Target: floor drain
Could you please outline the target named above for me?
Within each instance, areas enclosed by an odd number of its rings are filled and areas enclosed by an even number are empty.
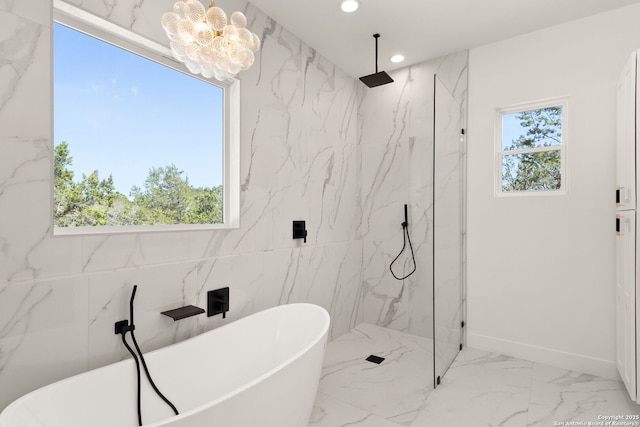
[[[386,359],[385,358],[373,355],[371,355],[365,359],[367,360],[367,361],[378,364],[379,364]]]

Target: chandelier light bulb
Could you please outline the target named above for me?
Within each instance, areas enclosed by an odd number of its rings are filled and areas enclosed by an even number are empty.
[[[208,9],[206,16],[207,23],[216,31],[222,31],[227,24],[227,18],[226,14],[223,9],[217,7],[213,7]]]
[[[194,31],[194,23],[187,19],[183,19],[178,22],[177,27],[177,32],[178,40],[186,47],[194,42],[195,38],[193,33]]]
[[[252,49],[250,49],[254,52],[256,52],[260,49],[261,45],[261,41],[259,37],[254,33],[252,33],[253,40]]]
[[[227,25],[223,30],[222,32],[225,39],[230,42],[235,42],[239,40],[239,36],[238,29],[233,25]]]
[[[204,21],[205,17],[206,11],[203,5],[197,0],[186,0],[184,7],[184,13],[186,18],[194,22],[199,22]]]
[[[341,4],[341,8],[343,12],[350,13],[354,12],[358,9],[359,5],[357,1],[355,0],[344,0]]]
[[[230,21],[232,25],[240,29],[245,28],[247,23],[247,19],[245,15],[243,13],[236,11],[231,16],[231,17]]]
[[[166,12],[161,19],[161,24],[170,42],[171,52],[174,58],[184,63],[187,68],[194,74],[201,74],[206,78],[215,78],[222,81],[232,78],[240,71],[249,69],[255,61],[255,53],[260,49],[261,41],[259,37],[246,28],[248,18],[241,12],[234,12],[229,19],[224,11],[213,3],[206,10],[199,0],[180,0],[175,3],[171,12]]]
[[[184,16],[184,12],[185,2],[183,1],[178,1],[174,4],[173,9],[173,11],[178,14],[182,16]]]
[[[177,25],[180,20],[180,16],[176,13],[172,12],[167,12],[162,15],[161,24],[163,28],[167,34],[172,36],[177,33]]]

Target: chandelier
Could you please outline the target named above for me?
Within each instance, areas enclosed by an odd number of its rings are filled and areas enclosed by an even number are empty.
[[[173,11],[164,13],[161,19],[161,24],[169,39],[171,51],[174,58],[184,63],[193,74],[200,74],[207,79],[213,77],[220,81],[232,78],[240,71],[249,69],[254,62],[255,58],[254,52],[259,50],[261,43],[259,37],[246,28],[247,18],[242,12],[237,11],[232,14],[229,20],[223,9],[216,7],[213,0],[207,10],[198,0],[176,1],[173,7]]]

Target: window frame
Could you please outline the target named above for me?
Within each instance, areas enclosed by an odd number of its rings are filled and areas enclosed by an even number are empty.
[[[240,228],[240,82],[236,79],[223,82],[192,74],[184,65],[173,58],[169,48],[97,16],[59,0],[53,0],[53,21],[108,43],[192,77],[223,88],[224,117],[223,122],[223,222],[218,224],[171,224],[149,225],[109,226],[53,227],[54,170],[53,159],[54,110],[53,106],[54,100],[53,67],[51,67],[52,78],[51,91],[51,175],[51,228],[53,236],[109,234],[152,232],[229,229]],[[52,59],[54,54],[54,43],[52,35],[51,40]]]
[[[496,110],[495,126],[494,175],[494,196],[501,197],[542,196],[551,196],[566,195],[568,192],[568,167],[567,160],[569,128],[568,111],[569,113],[569,96],[564,96],[511,105],[511,106],[500,108]],[[528,149],[510,150],[503,150],[502,145],[503,123],[503,116],[526,111],[540,109],[550,107],[562,107],[561,143],[555,146],[537,147]],[[504,191],[502,187],[502,171],[503,157],[507,155],[514,155],[550,151],[560,151],[560,171],[561,175],[560,188],[556,190],[536,190]]]

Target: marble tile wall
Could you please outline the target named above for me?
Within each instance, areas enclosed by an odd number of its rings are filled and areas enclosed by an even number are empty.
[[[303,301],[317,303],[328,309],[332,317],[331,337],[339,336],[357,324],[361,285],[362,242],[357,234],[361,216],[359,144],[357,138],[358,83],[246,1],[218,1],[226,11],[241,10],[247,14],[250,28],[261,37],[263,47],[253,68],[241,75],[241,228],[237,230],[52,237],[50,214],[51,186],[51,0],[3,0],[0,9],[0,409],[24,393],[55,380],[127,357],[113,331],[113,322],[128,317],[127,306],[132,285],[137,283],[136,312],[137,334],[146,352],[278,304]],[[174,1],[104,0],[69,0],[81,8],[165,44],[159,21],[161,14],[170,9]],[[175,322],[160,315],[160,311],[186,304],[205,305],[206,291],[225,286],[231,287],[231,310],[225,320],[200,316]],[[291,220],[306,218],[309,232],[307,244],[291,240]]]
[[[394,72],[395,84],[369,91],[246,1],[219,0],[218,5],[228,10],[242,10],[247,15],[250,28],[261,36],[263,47],[252,69],[241,74],[241,228],[237,230],[126,234],[97,236],[52,236],[50,213],[51,185],[51,33],[52,0],[0,1],[0,280],[0,408],[21,395],[46,383],[127,357],[113,331],[113,322],[128,317],[127,304],[133,283],[139,286],[136,303],[138,336],[145,351],[169,344],[274,305],[301,301],[317,303],[328,309],[332,317],[331,337],[339,336],[362,321],[428,336],[431,329],[431,177],[433,118],[433,73],[437,74],[461,105],[466,103],[467,53],[461,53]],[[162,13],[170,8],[174,0],[68,0],[73,4],[161,43],[166,43],[158,22]],[[205,305],[206,290],[227,286],[231,288],[232,309],[225,320],[201,316],[174,323],[158,313],[183,304]],[[402,204],[411,205],[410,218],[419,271],[404,283],[391,280],[387,266],[402,245]],[[289,238],[292,219],[307,219],[309,233],[307,245]],[[399,260],[400,269],[411,267],[406,259]]]
[[[362,154],[362,222],[360,229],[363,246],[363,299],[361,311],[365,322],[427,337],[433,337],[433,262],[433,181],[434,73],[466,112],[468,60],[467,52],[461,52],[389,73],[395,83],[370,89],[362,88],[358,114],[358,138]],[[417,269],[413,275],[403,281],[395,280],[389,270],[389,264],[403,248],[402,223],[404,219],[403,204],[409,204],[409,229],[415,253]],[[397,276],[404,276],[413,267],[406,250],[393,268]]]

